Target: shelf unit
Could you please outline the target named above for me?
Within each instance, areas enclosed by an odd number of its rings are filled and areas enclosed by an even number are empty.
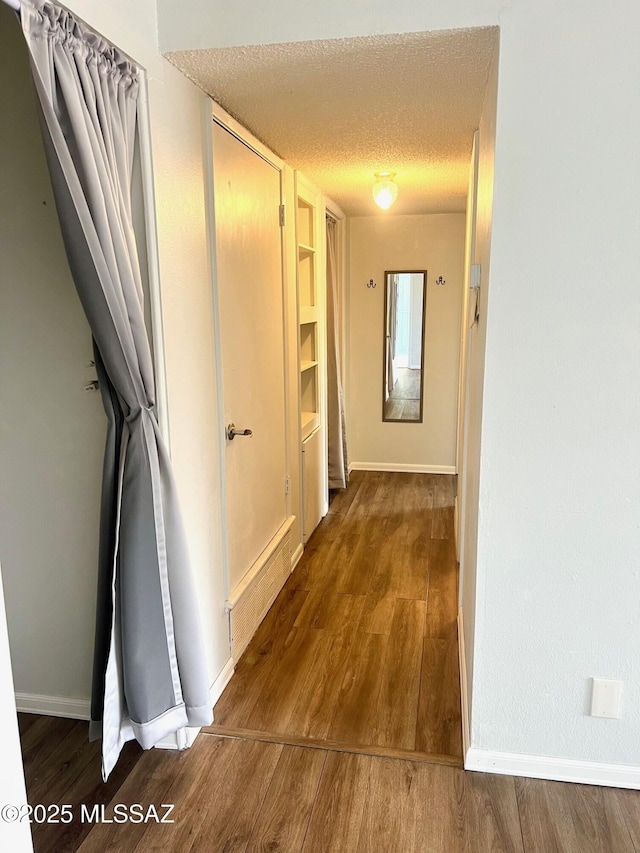
[[[321,383],[320,379],[321,363],[321,318],[319,292],[318,258],[319,226],[318,217],[320,213],[316,191],[300,175],[296,175],[296,230],[297,252],[297,281],[299,324],[299,349],[301,420],[301,438],[303,443],[321,423]]]
[[[298,343],[302,493],[302,521],[303,541],[306,542],[326,511],[326,438],[324,426],[324,409],[326,350],[324,330],[324,265],[322,256],[325,245],[324,228],[324,207],[322,197],[318,190],[306,181],[300,173],[296,173],[296,253],[297,275]]]

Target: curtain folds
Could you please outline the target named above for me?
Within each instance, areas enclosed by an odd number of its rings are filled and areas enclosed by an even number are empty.
[[[140,71],[127,57],[68,13],[46,0],[22,0],[21,18],[41,110],[43,137],[70,268],[93,335],[97,369],[108,426],[104,462],[91,735],[102,736],[103,776],[106,780],[125,742],[135,737],[145,749],[182,727],[207,725],[212,721],[206,664],[186,542],[169,457],[157,424],[152,356],[144,320],[143,287],[132,220],[131,183],[137,140],[137,103]]]
[[[326,266],[327,296],[327,416],[328,428],[328,467],[329,489],[346,488],[348,481],[348,467],[344,399],[342,383],[340,341],[340,324],[339,297],[337,267],[337,247],[336,224],[334,220],[327,216],[326,226],[327,230],[327,262]]]

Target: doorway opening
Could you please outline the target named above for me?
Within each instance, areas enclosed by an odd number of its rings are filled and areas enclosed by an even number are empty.
[[[346,305],[347,407],[351,430],[352,485],[333,498],[327,516],[308,541],[301,561],[237,666],[237,672],[215,710],[217,731],[260,732],[261,736],[314,738],[316,721],[299,718],[303,707],[319,706],[317,729],[342,737],[336,709],[341,701],[325,702],[332,689],[343,700],[354,667],[367,665],[350,661],[345,638],[331,634],[331,620],[322,613],[355,608],[343,621],[369,650],[392,635],[393,615],[415,607],[414,619],[397,617],[395,626],[421,635],[421,646],[397,667],[403,674],[420,671],[412,690],[422,695],[421,675],[457,671],[457,634],[458,575],[454,529],[458,403],[460,376],[460,329],[466,323],[464,221],[473,135],[478,126],[497,39],[496,27],[461,32],[417,33],[317,43],[251,46],[171,54],[167,57],[280,157],[310,180],[345,212],[348,232]],[[389,239],[384,229],[392,221],[459,217],[457,243],[459,275],[449,275],[447,269],[433,268],[441,308],[457,286],[459,299],[446,307],[454,330],[452,337],[436,320],[428,345],[446,336],[452,351],[426,352],[425,372],[432,384],[424,389],[430,422],[386,423],[380,413],[380,335],[372,346],[373,329],[382,329],[382,305],[375,302],[375,282],[388,270],[432,269],[413,251],[421,240]],[[391,214],[374,213],[370,180],[376,169],[394,167],[401,191]],[[368,731],[349,735],[350,746],[421,750],[415,720],[413,736],[387,741],[384,721],[377,719]],[[390,367],[394,389],[401,371],[412,371],[409,341],[395,352]],[[355,259],[355,238],[364,219],[372,221],[369,250]],[[369,685],[364,707],[381,705],[392,681]],[[381,266],[373,257],[385,239],[398,256]],[[426,745],[431,754],[451,754],[458,762],[461,749],[450,740],[440,753],[433,751],[441,733]],[[441,730],[460,729],[459,700],[457,713],[444,713]],[[452,707],[444,686],[431,701],[431,709]],[[274,647],[288,663],[289,676],[269,657]],[[413,598],[402,585],[423,584],[424,597]],[[396,653],[403,640],[393,639],[378,659]],[[374,380],[377,400],[373,419],[367,407]],[[451,594],[451,609],[437,588],[441,579]],[[371,113],[393,116],[379,122],[371,133]],[[341,649],[345,655],[335,669],[327,661]],[[429,620],[442,623],[430,636]],[[308,240],[297,251],[309,254]],[[310,356],[305,370],[316,369]]]

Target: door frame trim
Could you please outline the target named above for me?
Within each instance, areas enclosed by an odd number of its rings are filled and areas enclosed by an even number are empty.
[[[155,409],[161,434],[171,455],[171,450],[165,344],[158,240],[157,209],[155,191],[147,74],[145,69],[140,76],[140,88],[137,107],[137,121],[140,151],[140,161],[147,259],[149,303],[151,318],[151,336],[153,344],[153,358],[156,402]]]
[[[462,606],[466,567],[465,556],[465,544],[467,516],[467,480],[468,422],[470,383],[470,363],[473,341],[469,326],[469,312],[472,300],[470,289],[470,271],[475,259],[479,156],[479,130],[474,132],[470,171],[465,246],[465,269],[463,283],[463,303],[461,313],[461,332],[459,356],[459,378],[456,444],[456,471],[458,475],[457,520],[455,528],[456,554],[460,567],[458,597],[459,605]]]
[[[228,564],[227,507],[225,476],[226,465],[225,454],[224,418],[222,388],[222,369],[219,314],[217,307],[218,303],[218,283],[216,237],[216,226],[213,173],[213,139],[212,100],[208,98],[202,100],[203,155],[203,180],[205,199],[205,217],[211,293],[211,310],[214,335],[214,368],[216,384],[216,421],[214,427],[218,432],[218,487],[220,498],[220,522],[219,535],[221,546],[224,601],[229,597],[229,568]],[[229,654],[231,654],[231,644],[229,638]]]
[[[228,113],[215,101],[210,100],[210,116],[213,121],[228,131],[240,141],[252,150],[268,163],[276,168],[281,174],[284,170],[285,162],[275,154]]]

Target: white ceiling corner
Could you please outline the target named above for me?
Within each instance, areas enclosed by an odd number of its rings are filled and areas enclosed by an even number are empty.
[[[395,171],[400,195],[391,212],[405,214],[464,211],[473,132],[479,124],[491,56],[497,41],[497,28],[470,29],[176,52],[166,57],[286,162],[302,172],[350,216],[380,214],[370,194],[375,171]]]

